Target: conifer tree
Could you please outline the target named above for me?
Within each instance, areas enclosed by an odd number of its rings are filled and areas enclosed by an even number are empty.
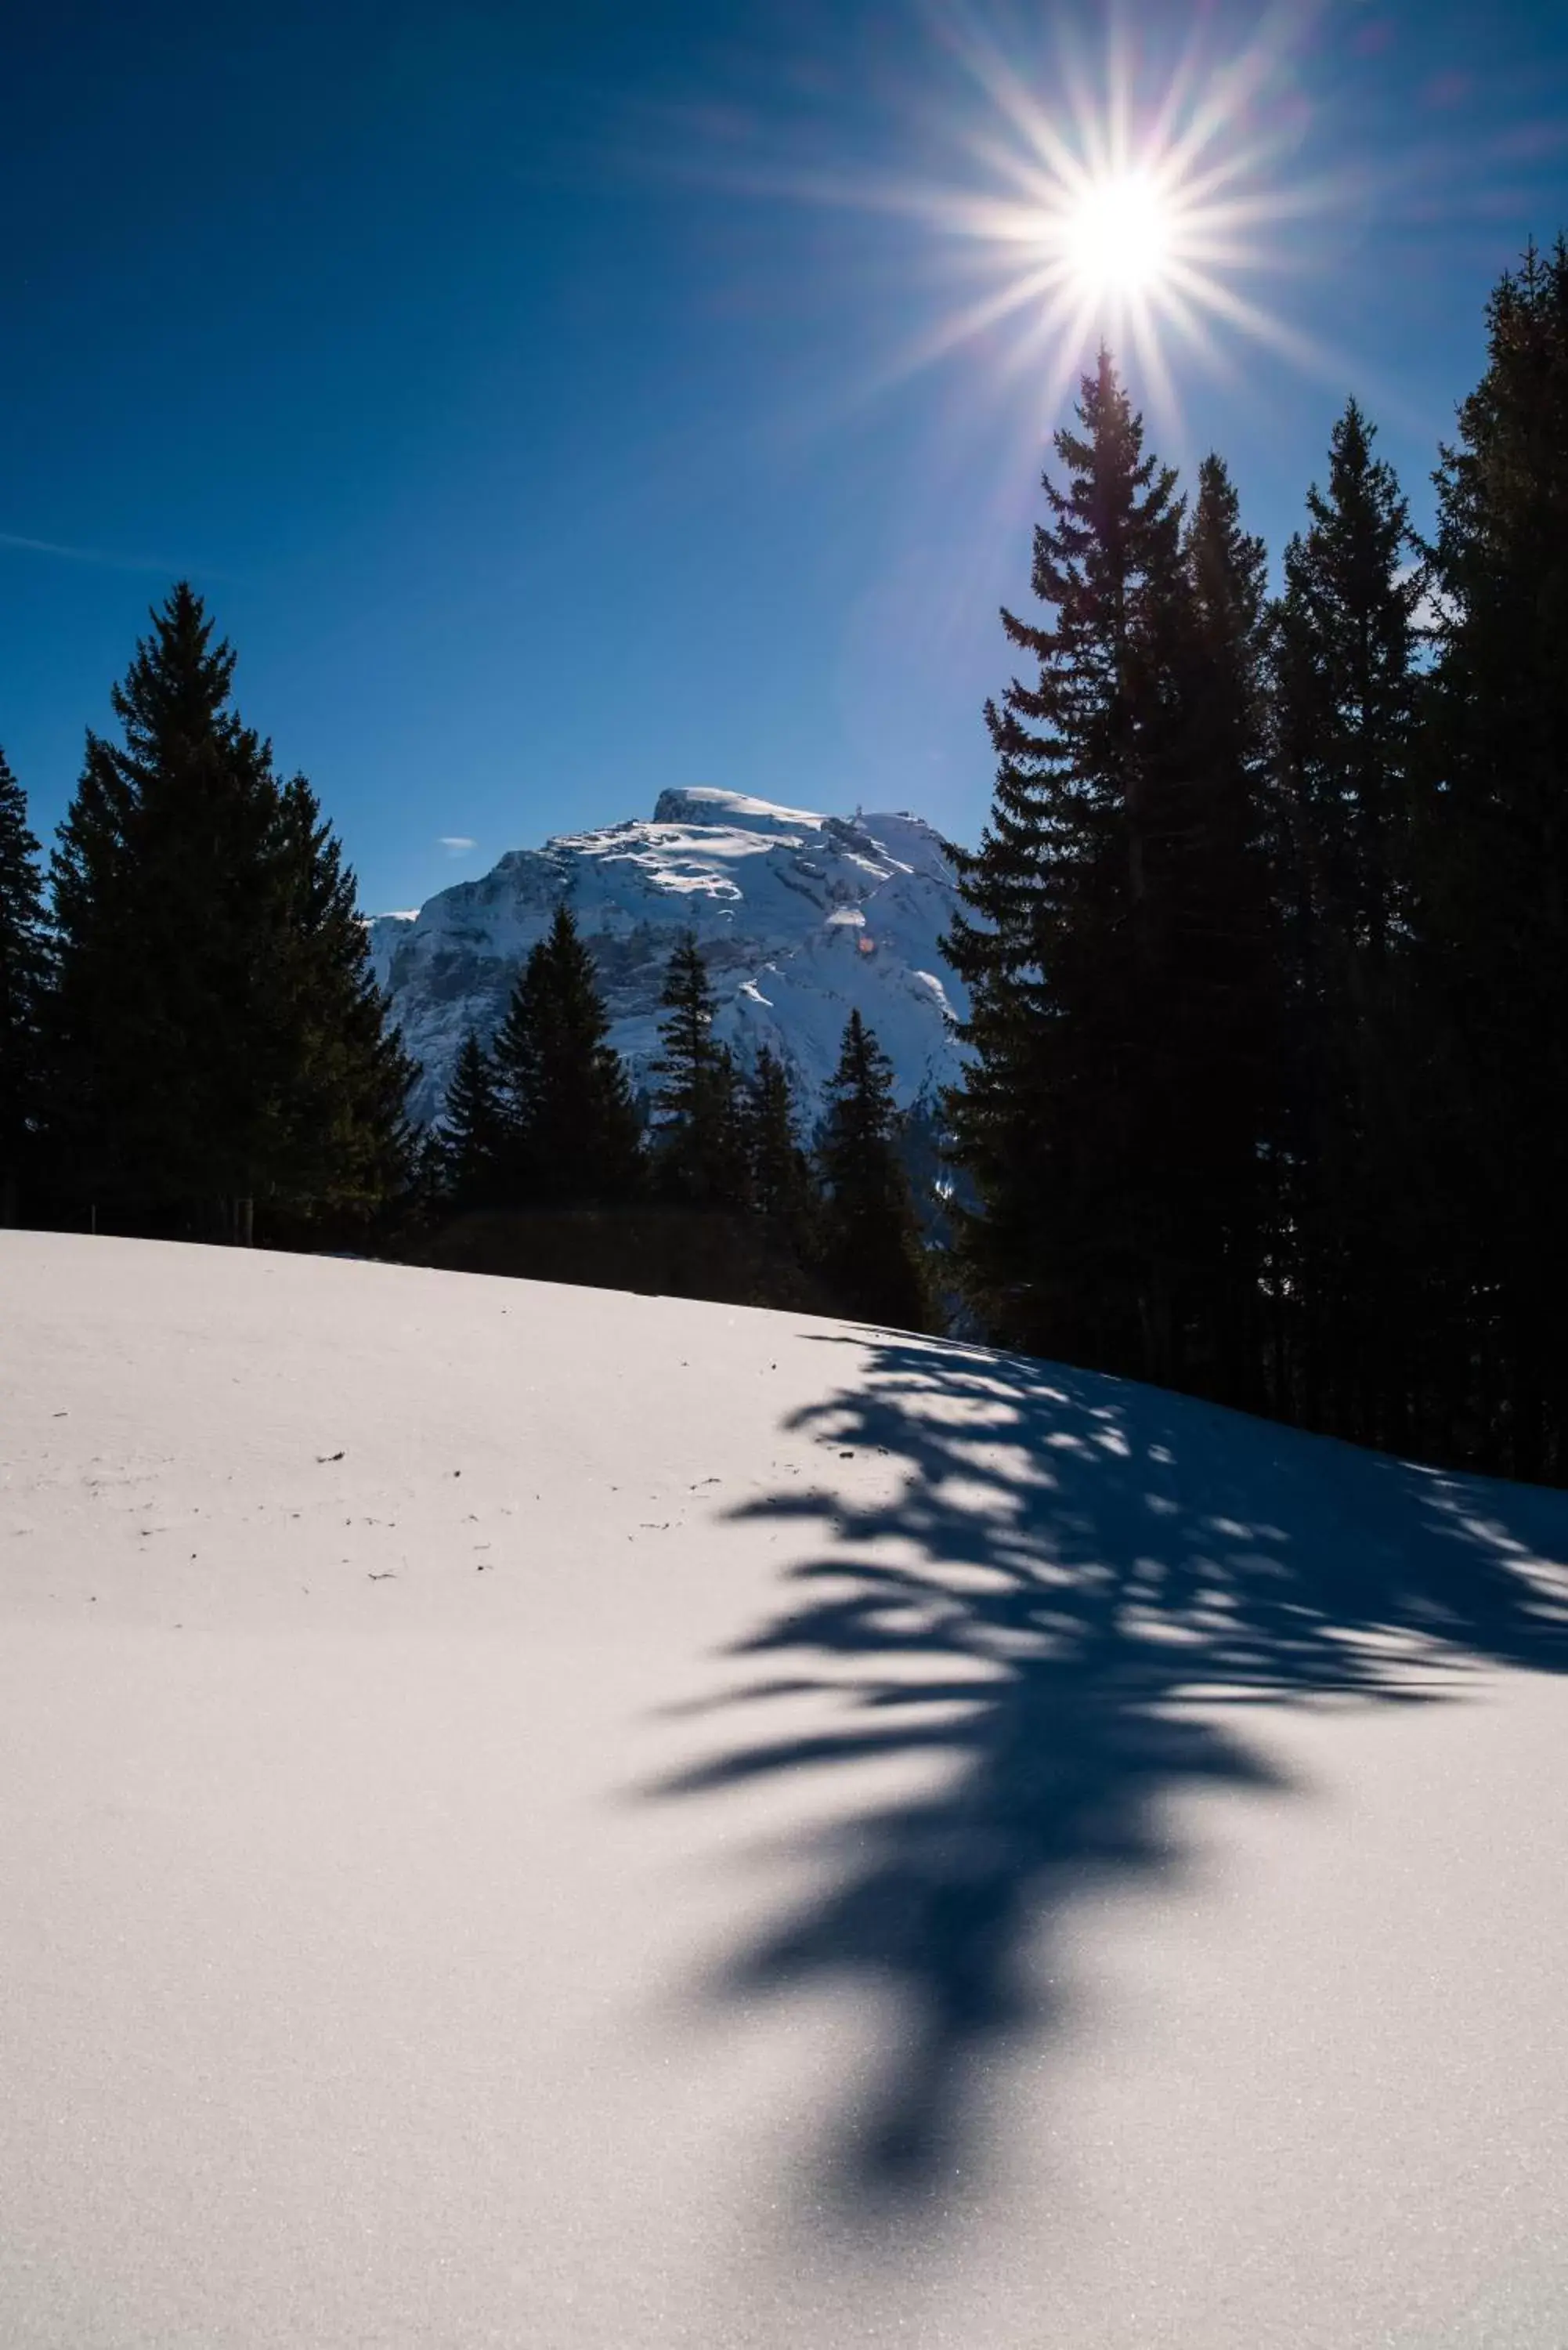
[[[738,1077],[731,1053],[711,1035],[716,1004],[706,964],[692,931],[679,940],[671,954],[661,995],[660,1057],[651,1066],[659,1084],[655,1093],[654,1169],[659,1188],[670,1199],[704,1207],[735,1207],[745,1198],[745,1157],[738,1094]]]
[[[234,655],[213,636],[194,594],[182,584],[161,612],[112,702],[125,735],[123,749],[89,733],[83,775],[53,856],[54,913],[59,939],[57,1130],[65,1165],[90,1197],[132,1213],[175,1201],[237,1196],[253,1189],[248,1165],[262,1139],[235,1129],[232,1104],[213,1097],[243,1079],[251,1044],[245,1014],[254,975],[263,963],[266,893],[254,886],[266,853],[275,802],[262,743],[228,708]]]
[[[821,1211],[821,1259],[824,1271],[850,1315],[913,1330],[929,1327],[932,1302],[925,1259],[899,1149],[891,1066],[857,1008],[846,1024],[820,1136],[817,1157],[825,1197]]]
[[[1288,775],[1310,917],[1317,932],[1336,932],[1374,968],[1386,961],[1407,921],[1409,901],[1410,766],[1416,712],[1415,615],[1426,588],[1407,503],[1392,467],[1374,455],[1375,429],[1353,399],[1332,430],[1327,488],[1308,491],[1309,528],[1291,540],[1284,560],[1285,588],[1277,617],[1281,752]]]
[[[1285,550],[1283,592],[1274,617],[1272,722],[1278,812],[1276,855],[1285,1020],[1282,1204],[1289,1253],[1293,1402],[1307,1420],[1354,1436],[1393,1440],[1402,1430],[1403,1343],[1417,1300],[1401,1268],[1420,1212],[1422,1176],[1410,1139],[1407,953],[1410,934],[1412,773],[1418,688],[1415,614],[1424,586],[1405,499],[1392,468],[1374,455],[1375,431],[1353,400],[1333,428],[1326,489],[1308,492],[1308,526]]]
[[[1163,1375],[1247,1404],[1260,1399],[1259,1298],[1266,1213],[1262,1148],[1273,1135],[1278,993],[1266,849],[1264,639],[1266,557],[1262,541],[1242,530],[1236,492],[1221,459],[1210,453],[1199,466],[1197,497],[1184,539],[1182,595],[1150,618],[1173,634],[1169,675],[1175,715],[1163,785],[1163,933],[1158,941],[1158,1022],[1149,1078],[1166,1096],[1158,1116],[1172,1269],[1170,1343]]]
[[[270,950],[257,989],[258,1025],[271,1061],[275,1145],[267,1163],[268,1189],[296,1207],[367,1212],[397,1192],[411,1175],[414,1147],[406,1117],[407,1094],[418,1073],[389,1020],[387,1001],[374,976],[353,873],[307,780],[297,774],[282,788],[267,867],[274,909]]]
[[[1568,1474],[1568,249],[1561,241],[1548,256],[1532,250],[1490,297],[1487,371],[1459,411],[1458,438],[1440,463],[1435,565],[1437,650],[1421,856],[1423,969],[1447,1074],[1448,1253],[1467,1284],[1467,1357],[1495,1361],[1497,1394],[1455,1394],[1468,1419],[1490,1422],[1495,1463],[1524,1478]]]
[[[27,827],[25,796],[0,749],[0,1224],[15,1221],[42,1103],[42,1024],[47,955],[37,842]]]
[[[1034,682],[1014,681],[985,714],[998,759],[993,810],[978,853],[959,855],[961,910],[947,948],[972,998],[963,1036],[973,1057],[950,1105],[953,1159],[971,1175],[981,1211],[959,1218],[958,1259],[965,1285],[993,1337],[1106,1367],[1158,1375],[1170,1356],[1169,1211],[1159,1182],[1168,1112],[1158,1069],[1164,1039],[1160,948],[1168,928],[1173,733],[1182,717],[1168,672],[1178,644],[1171,616],[1182,604],[1181,517],[1173,473],[1144,452],[1142,429],[1106,352],[1082,382],[1077,431],[1054,436],[1065,484],[1044,477],[1050,518],[1035,530],[1033,590],[1053,617],[1038,624],[1003,613],[1009,640],[1032,659]]]
[[[624,1200],[637,1188],[641,1173],[641,1149],[625,1065],[607,1042],[609,1024],[591,957],[565,903],[556,909],[550,931],[530,952],[493,1046],[493,1062],[507,1133],[512,1193],[522,1203],[561,1206],[604,1204]]]
[[[263,1197],[290,1219],[343,1207],[366,1211],[400,1181],[408,1142],[401,1105],[412,1068],[387,1027],[342,857],[303,778],[280,787],[266,743],[230,707],[234,653],[214,636],[199,598],[182,582],[171,594],[113,699],[123,743],[89,735],[83,774],[52,862],[59,978],[53,1003],[51,1136],[67,1180],[132,1218],[162,1220],[219,1202]]]
[[[809,1161],[798,1139],[793,1091],[786,1066],[765,1044],[760,1047],[744,1092],[744,1136],[749,1201],[753,1208],[804,1241],[812,1219],[812,1178]]]
[[[471,1029],[459,1053],[444,1102],[440,1126],[442,1189],[455,1206],[467,1210],[499,1205],[505,1193],[508,1165],[508,1134],[494,1066]]]

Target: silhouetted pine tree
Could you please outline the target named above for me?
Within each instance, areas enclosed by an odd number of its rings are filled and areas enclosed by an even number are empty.
[[[1531,250],[1520,271],[1504,276],[1489,302],[1487,372],[1459,411],[1458,440],[1440,463],[1435,563],[1437,650],[1424,834],[1421,927],[1427,993],[1444,1049],[1449,1253],[1465,1281],[1469,1358],[1492,1374],[1452,1397],[1485,1457],[1521,1477],[1568,1476],[1568,250],[1561,241],[1548,257]]]
[[[1150,618],[1175,634],[1168,665],[1176,715],[1162,785],[1160,927],[1155,941],[1158,1026],[1150,1075],[1166,1095],[1158,1113],[1170,1253],[1170,1331],[1164,1376],[1243,1404],[1261,1400],[1261,1290],[1269,1202],[1265,1195],[1266,1146],[1273,1135],[1279,993],[1266,850],[1264,636],[1266,557],[1262,541],[1242,530],[1237,496],[1221,459],[1211,453],[1200,464],[1197,497],[1183,543],[1184,594]]]
[[[216,1203],[264,1198],[291,1220],[334,1209],[369,1210],[400,1181],[407,1144],[401,1103],[412,1069],[389,1035],[340,854],[304,779],[279,786],[267,744],[229,707],[234,654],[213,636],[200,598],[182,582],[172,592],[112,699],[124,744],[89,735],[84,772],[52,861],[59,976],[52,1004],[50,1125],[60,1178],[77,1193],[135,1220],[166,1221]]]
[[[1173,745],[1182,715],[1170,671],[1183,590],[1179,507],[1172,472],[1144,452],[1142,426],[1103,351],[1095,375],[1084,378],[1077,413],[1083,430],[1054,436],[1065,485],[1044,478],[1050,518],[1035,530],[1033,589],[1054,617],[1037,625],[1003,613],[1006,634],[1035,664],[1035,682],[1014,681],[985,714],[999,761],[992,813],[978,853],[958,856],[962,908],[947,949],[972,996],[963,1036],[974,1057],[950,1105],[955,1161],[971,1175],[981,1209],[958,1218],[958,1268],[988,1331],[1001,1341],[1156,1377],[1169,1364],[1176,1303],[1169,1205],[1161,1187],[1170,1108],[1158,1059],[1168,1042],[1160,989],[1162,949],[1168,936]]]
[[[1282,1246],[1289,1298],[1285,1378],[1293,1408],[1310,1422],[1370,1440],[1395,1440],[1405,1431],[1409,1321],[1418,1301],[1410,1269],[1427,1189],[1413,1136],[1410,1070],[1421,1058],[1412,1035],[1407,976],[1411,904],[1411,792],[1417,695],[1416,609],[1424,588],[1405,499],[1391,467],[1373,455],[1374,430],[1353,400],[1333,429],[1327,487],[1308,492],[1309,525],[1285,550],[1283,592],[1273,619],[1273,744],[1278,807],[1276,866],[1286,1013],[1282,1171]]]
[[[353,874],[306,777],[296,775],[281,790],[269,863],[274,917],[269,954],[257,978],[258,1055],[270,1059],[275,1146],[266,1162],[266,1191],[296,1211],[368,1212],[398,1192],[412,1175],[414,1146],[406,1118],[407,1096],[418,1072],[389,1020],[389,1006],[373,972]]]
[[[471,1029],[459,1053],[446,1095],[440,1124],[442,1189],[454,1205],[464,1210],[499,1205],[507,1191],[509,1169],[509,1134],[494,1066]]]
[[[16,1221],[42,1099],[42,1022],[47,970],[47,951],[37,842],[27,827],[25,796],[4,755],[0,750],[0,1224]]]
[[[749,1200],[754,1209],[782,1225],[797,1243],[805,1241],[812,1222],[813,1184],[809,1159],[799,1143],[793,1093],[786,1067],[765,1044],[760,1047],[743,1096],[743,1124]]]
[[[715,1000],[704,961],[693,933],[688,931],[672,951],[661,996],[660,1056],[651,1066],[659,1083],[654,1094],[653,1170],[658,1188],[669,1198],[710,1208],[743,1205],[746,1192],[745,1154],[735,1067],[728,1048],[712,1038]]]
[[[159,613],[113,702],[126,736],[122,750],[89,733],[83,775],[54,853],[52,879],[59,946],[56,1118],[64,1174],[88,1197],[132,1216],[198,1199],[231,1198],[253,1190],[251,1163],[265,1147],[260,1131],[237,1131],[232,1092],[249,1084],[254,1024],[246,1015],[265,946],[267,892],[255,885],[266,859],[276,800],[262,741],[227,707],[234,655],[213,638],[198,598],[182,585]]]
[[[591,959],[568,907],[557,908],[549,933],[531,950],[493,1047],[493,1063],[507,1129],[511,1194],[523,1203],[556,1206],[599,1205],[626,1200],[639,1187],[643,1167],[639,1130],[624,1063],[607,1042],[609,1024]]]
[[[918,1330],[930,1326],[932,1291],[900,1152],[891,1066],[857,1009],[846,1023],[838,1063],[827,1096],[817,1155],[824,1196],[820,1218],[822,1267],[846,1311],[857,1317]]]

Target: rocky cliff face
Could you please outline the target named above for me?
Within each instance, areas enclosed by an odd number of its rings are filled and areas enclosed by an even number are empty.
[[[411,1051],[423,1066],[412,1108],[424,1120],[437,1116],[456,1054],[471,1026],[487,1042],[499,1021],[521,962],[563,899],[571,906],[596,959],[614,1024],[613,1039],[641,1084],[658,1047],[659,997],[671,945],[690,927],[703,948],[721,1006],[716,1030],[745,1066],[764,1042],[789,1065],[809,1118],[836,1062],[845,1021],[857,1005],[890,1057],[905,1106],[954,1079],[959,1063],[950,1021],[968,1007],[939,944],[954,911],[954,874],[940,839],[921,819],[902,813],[841,817],[778,806],[714,789],[663,793],[650,821],[632,820],[508,853],[485,878],[440,892],[415,915],[379,916],[369,926],[373,959]]]

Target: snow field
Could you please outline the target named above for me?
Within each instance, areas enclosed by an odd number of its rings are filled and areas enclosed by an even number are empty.
[[[1562,1988],[1568,1836],[1568,1497],[1419,1473],[1174,1399],[970,1349],[778,1315],[348,1263],[0,1232],[0,2340],[21,2350],[701,2345],[1236,2350],[1561,2345],[1568,2300],[1568,2030]]]

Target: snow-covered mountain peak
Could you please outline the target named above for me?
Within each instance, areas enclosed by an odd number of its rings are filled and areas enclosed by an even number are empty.
[[[819,814],[781,806],[743,795],[707,785],[663,790],[657,801],[652,820],[655,827],[731,827],[775,836],[819,831],[827,819]]]
[[[659,993],[671,945],[689,928],[701,942],[720,1001],[718,1032],[747,1064],[764,1042],[790,1066],[809,1114],[833,1068],[847,1013],[857,1005],[890,1056],[903,1102],[951,1080],[958,1067],[950,1019],[965,1007],[940,943],[952,916],[954,879],[945,845],[930,827],[911,814],[844,816],[783,806],[711,786],[663,791],[649,819],[633,818],[506,853],[487,876],[441,891],[414,915],[381,916],[369,924],[373,957],[410,1047],[423,1066],[413,1107],[422,1118],[437,1115],[458,1049],[471,1027],[486,1040],[497,1025],[522,961],[562,900],[570,904],[595,956],[614,1022],[613,1039],[640,1080],[656,1053]]]

